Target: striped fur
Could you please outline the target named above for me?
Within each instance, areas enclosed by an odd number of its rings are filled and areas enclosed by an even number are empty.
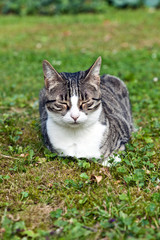
[[[88,117],[94,112],[98,111],[98,109],[102,109],[97,121],[102,125],[107,126],[103,134],[102,138],[98,147],[99,147],[100,154],[107,158],[120,149],[123,149],[125,144],[129,141],[133,128],[133,124],[129,99],[127,88],[123,82],[115,76],[107,75],[99,76],[101,58],[98,58],[96,62],[86,71],[82,71],[74,73],[64,73],[66,72],[59,73],[46,61],[44,61],[43,66],[45,81],[45,87],[40,91],[39,107],[42,133],[45,144],[51,151],[59,153],[57,149],[53,145],[50,140],[47,130],[47,122],[50,112],[58,115],[55,116],[65,117],[71,108],[71,97],[76,96],[78,97],[78,101],[77,105],[79,112]],[[75,124],[75,127],[73,131],[79,131],[80,127],[84,129],[87,123],[83,123],[78,126]],[[78,120],[76,121],[74,123],[78,123]]]

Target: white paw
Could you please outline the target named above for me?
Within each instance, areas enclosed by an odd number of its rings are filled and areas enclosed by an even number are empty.
[[[114,156],[106,158],[101,164],[104,166],[110,167],[111,166],[115,165],[117,163],[121,162],[121,158],[117,155],[118,156]]]

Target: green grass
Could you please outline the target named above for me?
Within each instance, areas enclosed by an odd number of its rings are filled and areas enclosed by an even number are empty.
[[[68,239],[116,239],[145,239],[149,240],[160,239],[159,229],[160,225],[160,145],[159,141],[160,129],[160,30],[159,11],[150,12],[146,9],[120,11],[110,8],[106,14],[100,15],[87,15],[44,17],[18,17],[12,16],[0,17],[0,58],[1,62],[0,77],[1,88],[0,95],[0,211],[1,218],[0,237],[5,240],[12,239]],[[43,85],[42,60],[46,59],[50,61],[58,71],[77,71],[87,69],[96,59],[101,54],[103,61],[101,74],[107,73],[115,75],[124,80],[129,90],[135,124],[138,129],[127,146],[127,152],[122,157],[122,162],[108,169],[94,163],[90,163],[86,160],[62,159],[47,151],[43,144],[41,136],[38,108],[38,94]]]

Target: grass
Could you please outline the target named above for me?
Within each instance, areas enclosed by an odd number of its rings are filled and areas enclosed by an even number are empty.
[[[0,212],[1,219],[0,236],[3,240],[13,239],[69,239],[130,239],[160,239],[160,186],[159,182],[160,176],[160,145],[159,141],[160,127],[159,103],[160,93],[160,22],[158,10],[152,11],[145,9],[119,11],[111,8],[106,14],[94,15],[90,14],[86,15],[45,17],[30,17],[0,16],[0,51],[1,67],[0,120],[1,125],[0,132]],[[46,59],[50,61],[58,71],[77,71],[87,69],[100,54],[103,60],[101,74],[108,73],[118,76],[125,81],[129,90],[135,124],[138,129],[127,146],[127,151],[122,157],[122,162],[108,169],[95,163],[90,163],[85,159],[81,161],[74,159],[62,159],[49,152],[44,146],[41,138],[38,108],[38,94],[43,85],[42,60]]]

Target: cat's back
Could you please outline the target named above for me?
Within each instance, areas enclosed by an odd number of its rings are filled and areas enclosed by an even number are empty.
[[[101,89],[103,96],[106,92],[110,94],[108,95],[112,95],[116,96],[117,100],[118,98],[121,99],[127,97],[128,97],[128,91],[126,86],[124,82],[118,78],[114,76],[107,74],[101,76]]]
[[[133,124],[130,104],[129,95],[127,88],[124,82],[118,78],[114,76],[110,75],[102,75],[101,78],[101,83],[100,87],[101,87],[102,98],[102,102],[103,110],[105,113],[105,117],[106,117],[112,120],[117,118],[119,122],[120,121],[125,121],[127,124],[131,132],[133,129]]]

